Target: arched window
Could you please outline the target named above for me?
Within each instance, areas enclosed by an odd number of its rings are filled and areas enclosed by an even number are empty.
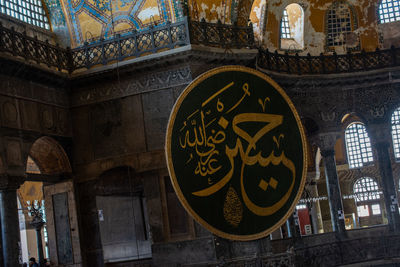
[[[379,5],[378,9],[379,21],[381,23],[387,23],[391,22],[398,21],[400,20],[400,5],[398,0],[382,0]]]
[[[0,0],[0,9],[1,13],[5,14],[27,23],[46,29],[50,29],[49,22],[43,7],[41,0]]]
[[[372,200],[376,200],[380,199],[380,193],[377,182],[372,178],[368,177],[364,177],[359,179],[355,182],[353,187],[353,191],[355,195],[356,202],[359,202]]]
[[[392,132],[393,144],[393,148],[395,157],[398,161],[400,158],[400,107],[393,112],[391,119]]]
[[[376,181],[372,178],[368,177],[362,177],[355,182],[353,188],[353,192],[355,196],[355,201],[357,205],[357,209],[358,217],[367,217],[373,215],[381,215],[381,208],[379,200],[381,192]],[[361,226],[366,226],[377,223],[377,221],[363,221]]]
[[[280,43],[281,49],[292,50],[300,50],[304,48],[304,13],[302,7],[299,5],[294,3],[287,6],[284,10],[282,15],[280,31]]]
[[[327,47],[347,46],[345,48],[357,47],[359,43],[358,40],[358,36],[353,32],[357,27],[355,18],[354,13],[350,7],[346,2],[342,1],[337,1],[330,7],[326,14],[326,32],[327,30],[326,43]]]
[[[364,166],[367,163],[373,161],[372,149],[369,137],[365,127],[362,123],[356,122],[358,123],[353,123],[348,126],[345,132],[346,147],[347,149],[348,163],[350,168],[355,168]]]

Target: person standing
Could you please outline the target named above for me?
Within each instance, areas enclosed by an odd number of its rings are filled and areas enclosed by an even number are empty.
[[[35,258],[33,257],[32,256],[29,260],[29,267],[39,267],[38,263],[37,263]]]

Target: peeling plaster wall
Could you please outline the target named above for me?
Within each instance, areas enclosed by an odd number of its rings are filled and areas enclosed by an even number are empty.
[[[208,22],[216,23],[219,19],[224,24],[232,24],[231,17],[231,12],[232,0],[205,0],[199,1],[193,0],[189,0],[188,3],[191,20],[192,19],[196,21],[200,21],[204,18]]]
[[[250,14],[250,21],[252,22],[253,26],[254,35],[257,41],[261,41],[263,38],[262,19],[264,19],[264,24],[266,19],[265,13],[264,16],[262,15],[263,11],[265,12],[266,0],[254,0],[251,13]],[[264,10],[263,8],[264,5]]]
[[[287,7],[287,9],[288,15],[290,19],[289,20],[289,24],[291,31],[292,38],[302,47],[304,42],[303,23],[304,23],[302,14],[303,14],[302,8],[297,4],[292,4]]]
[[[254,30],[258,38],[262,37],[263,46],[273,51],[279,48],[280,19],[281,20],[284,8],[290,4],[295,3],[299,4],[303,7],[304,15],[304,49],[300,54],[306,54],[317,55],[321,53],[325,53],[325,13],[334,1],[321,0],[319,1],[314,0],[310,1],[302,0],[295,2],[291,0],[271,0],[267,2],[267,23],[265,32],[262,34],[259,29]],[[379,45],[379,40],[378,27],[376,15],[376,11],[378,0],[350,0],[346,2],[353,6],[358,27],[355,31],[359,36],[361,49],[368,51],[374,51]],[[259,25],[260,15],[258,11],[260,5],[255,5],[262,0],[255,0],[250,17],[253,23]]]

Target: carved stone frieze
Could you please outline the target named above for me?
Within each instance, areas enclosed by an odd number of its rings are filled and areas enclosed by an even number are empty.
[[[46,86],[31,82],[23,81],[25,80],[15,78],[10,76],[0,75],[0,95],[16,97],[42,103],[64,107],[69,107],[69,98],[66,90],[61,88],[54,88]]]
[[[321,111],[320,113],[322,121],[327,122],[334,122],[332,121],[336,120],[338,114],[334,111]]]
[[[393,79],[393,75],[398,75],[398,71],[382,71],[363,75],[342,75],[340,78],[335,75],[321,77],[317,76],[312,77],[290,78],[275,74],[271,75],[285,90],[292,99],[295,105],[299,110],[300,116],[305,116],[315,121],[319,127],[320,131],[325,131],[340,130],[342,117],[346,114],[354,112],[360,117],[364,119],[366,123],[377,122],[390,121],[391,112],[400,104],[400,79]]]
[[[128,96],[152,91],[167,88],[178,86],[189,83],[193,80],[189,66],[182,67],[160,72],[156,72],[133,79],[126,79],[120,82],[96,84],[92,87],[86,90],[81,90],[72,96],[72,106],[78,106],[85,105]]]

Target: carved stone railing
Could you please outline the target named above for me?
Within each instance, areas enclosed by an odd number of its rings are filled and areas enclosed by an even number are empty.
[[[315,74],[324,74],[343,73],[372,70],[396,66],[400,66],[400,49],[392,47],[391,49],[385,50],[381,50],[377,49],[373,52],[349,53],[341,55],[334,54],[330,55],[311,56],[309,53],[307,56],[289,55],[288,53],[280,54],[276,51],[274,53],[267,50],[260,49],[257,59],[257,65],[259,69],[281,73],[304,75]]]
[[[189,21],[190,29],[191,44],[199,44],[207,46],[219,47],[226,48],[230,49],[235,48],[239,49],[244,48],[254,48],[255,46],[253,28],[251,24],[246,27],[242,27],[234,25],[226,25],[221,23],[219,20],[218,23],[210,23],[206,22],[203,17],[202,22],[194,21]]]

